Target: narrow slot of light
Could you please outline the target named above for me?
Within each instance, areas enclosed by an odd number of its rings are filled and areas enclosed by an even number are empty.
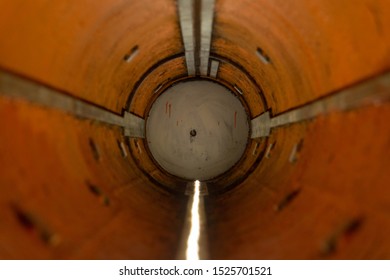
[[[123,60],[128,63],[131,62],[134,57],[138,54],[139,50],[138,46],[134,46],[130,51],[129,53],[124,56]]]
[[[236,85],[234,85],[234,89],[241,95],[243,95],[243,93],[241,89]]]
[[[161,89],[163,85],[161,84],[160,83],[154,91],[154,93],[156,93]]]
[[[259,48],[257,48],[257,54],[261,61],[265,64],[269,64],[271,61],[269,57],[264,51],[263,49]]]
[[[190,231],[187,242],[186,259],[189,260],[200,260],[199,251],[200,226],[199,203],[200,205],[200,181],[196,180],[194,183],[194,191],[192,199],[191,212],[191,224]]]

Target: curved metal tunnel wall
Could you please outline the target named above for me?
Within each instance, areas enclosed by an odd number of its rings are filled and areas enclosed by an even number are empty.
[[[122,126],[84,117],[85,110],[70,102],[67,110],[62,110],[65,103],[55,105],[55,95],[67,96],[105,112],[110,112],[120,119],[127,113],[144,120],[154,99],[174,83],[200,75],[189,75],[177,1],[172,0],[144,1],[44,1],[0,1],[0,119],[2,130],[0,141],[0,259],[19,259],[167,259],[176,258],[187,199],[184,195],[185,182],[162,171],[152,160],[142,137],[127,137]],[[268,111],[273,118],[344,92],[353,97],[363,93],[369,97],[352,106],[336,105],[343,110],[324,110],[310,118],[280,126],[270,127],[269,135],[256,135],[248,140],[247,150],[238,164],[228,172],[209,182],[209,194],[205,202],[208,225],[209,257],[213,259],[247,259],[390,258],[390,172],[389,86],[390,52],[390,3],[385,0],[329,1],[251,1],[216,0],[212,11],[213,19],[209,61],[217,61],[217,75],[206,74],[203,78],[219,82],[235,92],[246,106],[252,122]],[[195,11],[210,1],[195,1]]]

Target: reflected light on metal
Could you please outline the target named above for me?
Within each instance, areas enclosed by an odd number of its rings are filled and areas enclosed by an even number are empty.
[[[196,180],[194,183],[194,191],[192,199],[191,214],[191,226],[189,235],[187,241],[186,260],[200,260],[199,250],[200,246],[199,247],[200,233],[200,216],[199,212],[200,198],[200,181]]]

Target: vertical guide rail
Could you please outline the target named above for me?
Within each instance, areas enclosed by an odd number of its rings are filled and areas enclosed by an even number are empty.
[[[178,6],[180,26],[183,42],[188,76],[194,76],[196,75],[207,76],[209,72],[209,60],[213,27],[215,0],[178,0]]]
[[[103,123],[123,127],[124,135],[134,138],[145,138],[145,132],[145,120],[125,110],[121,116],[117,114],[72,96],[40,84],[34,81],[0,70],[0,97],[4,97],[9,98],[27,101],[40,106],[58,110],[83,118],[90,120],[94,120]]]
[[[195,33],[194,26],[194,0],[178,0],[178,5],[180,25],[183,42],[184,46],[186,63],[187,68],[188,76],[195,76],[196,72],[195,61],[195,38],[194,31]]]
[[[202,0],[201,7],[201,30],[200,35],[201,33],[200,44],[200,74],[203,76],[207,76],[209,71],[209,59],[213,27],[214,10],[215,0]]]
[[[208,250],[206,230],[206,220],[204,204],[204,196],[208,194],[207,185],[197,180],[194,182],[188,183],[185,194],[189,196],[186,213],[186,216],[180,245],[177,256],[177,259],[194,260],[208,259]]]
[[[321,98],[306,105],[301,106],[295,109],[285,112],[273,117],[271,117],[270,111],[266,111],[259,116],[251,120],[251,138],[269,137],[272,129],[278,127],[313,119],[321,115],[324,115],[333,112],[339,112],[352,110],[371,105],[372,106],[377,106],[390,101],[390,71],[381,75],[369,79],[358,84],[337,92],[329,96]]]

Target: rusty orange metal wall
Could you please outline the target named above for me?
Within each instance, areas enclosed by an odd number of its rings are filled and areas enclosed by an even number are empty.
[[[378,107],[364,108],[349,113],[336,113],[308,122],[275,129],[267,140],[267,145],[274,144],[269,156],[262,158],[260,164],[243,183],[227,193],[210,197],[208,203],[211,257],[216,259],[227,258],[303,259],[322,258],[390,258],[390,244],[386,236],[390,231],[388,211],[390,178],[386,169],[389,164],[390,139],[389,118],[389,105],[378,105]],[[387,1],[293,1],[239,1],[219,0],[216,6],[216,18],[213,51],[242,65],[261,86],[268,105],[274,114],[285,111],[389,70],[390,32],[384,27],[389,25],[390,6]],[[293,146],[301,142],[297,162],[289,162]],[[255,55],[258,47],[270,58],[270,64],[265,64]]]
[[[55,110],[0,96],[1,135],[0,140],[0,258],[97,258],[101,259],[130,258],[174,258],[182,224],[185,198],[176,192],[183,186],[183,182],[162,172],[153,162],[147,152],[144,139],[126,139],[119,128],[78,118]],[[269,138],[252,140],[240,164],[213,182],[216,192],[207,198],[211,258],[271,258],[390,258],[389,229],[390,178],[387,171],[390,155],[389,104],[323,116],[314,120],[275,129]],[[127,110],[144,118],[152,100],[173,83],[186,78],[186,70],[176,0],[142,1],[43,1],[4,0],[0,2],[0,68],[117,113]],[[211,56],[222,62],[216,80],[234,90],[235,85],[246,93],[243,97],[252,118],[268,110],[278,114],[390,70],[390,2],[386,0],[330,1],[253,1],[216,0]],[[291,150],[301,141],[300,150],[293,162],[289,161]],[[128,156],[124,158],[119,143],[124,143]],[[221,190],[235,182],[235,189]],[[262,62],[259,52],[268,59],[268,63]],[[271,143],[274,147],[268,155],[266,151]]]
[[[293,1],[249,1],[220,0],[216,2],[215,22],[212,46],[212,51],[236,62],[246,69],[263,89],[268,105],[276,114],[318,98],[350,85],[388,70],[390,66],[389,54],[390,42],[390,31],[385,27],[390,25],[390,5],[386,0],[332,1],[314,1],[307,0]],[[269,64],[263,64],[256,54],[257,48],[261,48],[271,61]]]
[[[119,129],[75,118],[57,111],[33,106],[21,101],[1,100],[1,126],[3,130],[0,147],[1,183],[1,211],[0,254],[1,258],[62,258],[104,259],[155,258],[159,259],[174,258],[182,222],[181,210],[184,206],[179,200],[146,180],[135,164],[126,148],[126,158],[118,145],[125,141]]]
[[[324,258],[347,259],[390,259],[390,243],[387,236],[390,231],[389,206],[389,187],[390,178],[387,168],[390,163],[390,135],[388,119],[390,115],[390,105],[385,105],[379,108],[365,108],[355,112],[343,113],[335,113],[329,116],[320,118],[312,122],[276,129],[268,141],[275,144],[268,158],[264,158],[259,166],[245,182],[226,194],[209,198],[208,205],[210,238],[212,241],[210,250],[212,258],[246,259],[250,258],[271,259],[319,259]],[[293,146],[303,140],[296,162],[291,163],[289,159]]]
[[[43,0],[31,2],[19,0],[1,2],[0,36],[7,39],[2,41],[0,52],[1,67],[41,82],[116,112],[121,112],[125,106],[129,93],[143,73],[162,59],[182,52],[180,34],[177,18],[175,1],[118,1],[114,3],[110,1],[59,1],[54,4]],[[139,51],[130,64],[123,60],[136,45]]]

